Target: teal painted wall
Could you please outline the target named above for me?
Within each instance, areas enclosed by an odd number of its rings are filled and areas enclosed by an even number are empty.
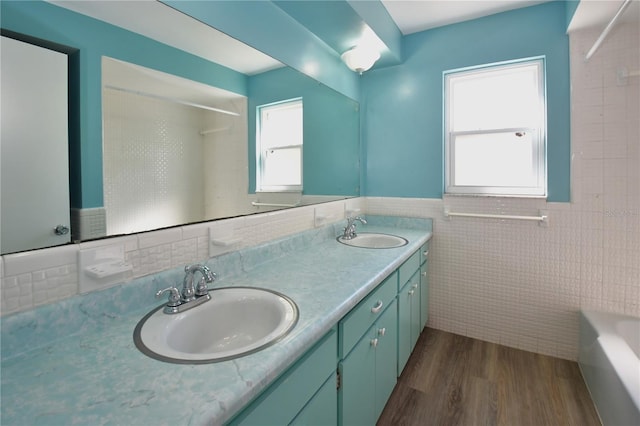
[[[409,35],[404,38],[404,63],[398,66],[366,72],[362,79],[363,137],[365,142],[363,195],[382,196],[440,198],[443,194],[443,136],[442,131],[443,71],[458,68],[536,56],[545,56],[547,70],[548,148],[548,201],[570,201],[570,108],[569,41],[566,33],[565,2],[552,2]]]
[[[573,17],[579,5],[580,1],[581,0],[565,0],[566,12],[566,27],[568,28]]]
[[[79,80],[74,84],[79,91],[73,95],[78,98],[79,110],[75,112],[78,127],[70,132],[78,134],[74,145],[70,145],[71,207],[88,208],[103,206],[102,158],[101,75],[101,56],[108,56],[222,88],[245,95],[247,91],[247,77],[220,65],[122,29],[41,1],[2,1],[0,3],[0,25],[4,29],[71,47],[77,51],[72,60],[73,72]]]
[[[359,106],[357,102],[290,68],[283,68],[249,77],[249,99],[248,104],[249,138],[250,192],[255,192],[256,184],[256,111],[257,106],[300,97],[303,99],[303,193],[314,195],[333,195],[356,196],[360,194],[360,151]]]

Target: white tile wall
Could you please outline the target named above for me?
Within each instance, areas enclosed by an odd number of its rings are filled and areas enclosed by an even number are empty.
[[[78,293],[77,253],[78,249],[77,245],[68,245],[63,247],[38,250],[30,252],[7,255],[3,256],[3,264],[0,285],[0,311],[2,315],[13,312],[27,310],[34,307],[64,299]]]
[[[254,210],[247,202],[246,190],[249,186],[248,161],[249,156],[248,147],[247,98],[227,100],[226,104],[218,104],[220,108],[240,113],[239,117],[215,113],[204,114],[205,122],[203,140],[202,157],[204,161],[204,179],[206,191],[204,197],[206,217],[226,217],[253,212]],[[229,176],[235,177],[230,180]]]
[[[144,231],[169,226],[176,223],[187,223],[201,220],[205,212],[204,185],[205,168],[211,166],[212,161],[205,156],[203,137],[197,129],[206,129],[205,118],[214,113],[183,105],[124,92],[105,89],[103,93],[104,113],[103,131],[104,195],[107,233],[113,235]],[[229,163],[234,162],[234,158],[228,158]]]

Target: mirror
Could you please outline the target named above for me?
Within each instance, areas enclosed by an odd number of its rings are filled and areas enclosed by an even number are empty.
[[[71,132],[77,135],[78,146],[71,146],[71,193],[73,241],[77,241],[249,214],[340,199],[359,195],[359,107],[357,102],[270,58],[269,66],[258,69],[239,56],[249,51],[252,57],[264,55],[233,39],[233,47],[224,49],[220,32],[157,2],[127,2],[113,6],[113,2],[76,2],[56,1],[52,4],[43,2],[8,2],[3,5],[3,25],[18,33],[70,47],[77,50],[70,62],[77,73],[75,93],[79,105],[76,117],[70,117]],[[256,108],[261,105],[299,97],[304,100],[303,193],[256,193]],[[174,118],[186,109],[198,110],[193,137],[203,150],[196,165],[192,159],[176,168],[176,152],[157,146],[158,138],[135,127],[138,119],[124,123],[123,117],[131,117],[133,104],[139,104],[135,113],[142,117],[162,102],[165,119]],[[113,176],[124,178],[127,170],[142,170],[147,183],[174,185],[174,192],[163,200],[166,210],[181,210],[167,215],[174,218],[156,220],[157,206],[150,204],[145,187],[134,191],[125,179],[115,183]],[[121,225],[100,230],[92,224],[117,216],[117,209],[129,210],[133,205],[138,212],[133,219],[130,212],[122,214]],[[198,46],[192,49],[184,44],[185,28],[196,28]],[[86,234],[80,232],[84,211],[103,215],[89,217],[92,229]],[[129,134],[114,147],[97,139],[110,136]],[[132,141],[146,138],[148,156],[143,157]],[[191,94],[165,91],[174,85],[190,88]],[[164,86],[164,92],[143,85],[152,81]],[[203,44],[202,30],[217,41]],[[183,192],[198,195],[187,200],[174,195]],[[204,105],[233,114],[199,108],[188,104]],[[232,81],[227,85],[209,84],[216,79]],[[129,26],[132,21],[147,28],[143,31]],[[192,175],[185,179],[173,175],[175,171]],[[220,77],[211,78],[211,69],[220,71]],[[170,39],[172,34],[181,36],[175,45]],[[182,22],[166,21],[174,16]],[[120,193],[121,187],[127,187],[128,192]],[[131,12],[136,7],[149,9]],[[110,13],[102,13],[101,8],[108,8]],[[244,61],[244,66],[229,65]],[[210,49],[205,55],[198,49]],[[100,120],[110,123],[103,128]],[[155,127],[155,135],[163,130]]]
[[[107,235],[120,235],[178,225],[304,205],[358,195],[359,183],[358,104],[286,66],[249,77],[247,96],[103,56],[102,61],[103,159],[103,180]],[[260,165],[256,151],[257,108],[291,99],[303,99],[303,192],[257,192],[255,184]]]

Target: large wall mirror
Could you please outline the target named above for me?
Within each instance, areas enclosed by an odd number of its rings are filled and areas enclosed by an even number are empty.
[[[15,32],[77,48],[80,53],[79,79],[90,84],[79,89],[80,113],[85,116],[78,132],[80,136],[79,165],[71,158],[71,200],[83,200],[71,210],[103,210],[106,218],[104,232],[83,235],[74,233],[75,241],[125,234],[209,220],[239,216],[357,196],[360,192],[360,143],[359,106],[357,102],[272,59],[267,68],[252,67],[240,54],[253,50],[245,45],[216,53],[214,65],[233,75],[234,84],[219,86],[184,77],[200,73],[191,65],[201,63],[204,55],[192,61],[194,53],[157,37],[163,47],[152,40],[151,50],[182,52],[161,57],[125,41],[115,46],[114,34],[130,38],[128,24],[117,22],[126,14],[155,27],[152,31],[135,31],[147,38],[160,33],[181,34],[180,26],[174,25],[171,32],[166,32],[167,16],[173,14],[183,28],[198,27],[198,31],[213,31],[217,40],[225,35],[158,2],[60,2],[7,2],[2,24]],[[303,188],[301,192],[256,192],[256,175],[259,171],[256,149],[257,120],[256,111],[259,106],[300,97],[304,102],[303,130]],[[85,117],[97,112],[82,103],[91,101],[98,105],[99,123]],[[122,11],[124,7],[154,7],[154,11]],[[88,134],[102,135],[99,146]],[[116,4],[120,16],[110,15]],[[87,38],[87,33],[98,39],[95,43]],[[13,16],[19,17],[20,23],[10,22]],[[186,55],[189,61],[176,61]],[[244,61],[242,67],[231,64]]]
[[[107,235],[118,235],[201,221],[230,217],[311,204],[359,195],[358,138],[358,103],[285,66],[249,77],[247,96],[103,56],[102,62],[103,174]],[[256,146],[260,123],[256,111],[264,105],[278,104],[291,99],[300,99],[303,106],[302,191],[256,191],[256,177],[260,172],[260,156]],[[295,123],[285,123],[284,133],[295,130]],[[283,164],[276,167],[287,168],[292,165]]]

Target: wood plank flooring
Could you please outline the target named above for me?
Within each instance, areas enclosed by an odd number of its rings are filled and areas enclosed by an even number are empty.
[[[577,363],[528,352],[428,328],[423,332],[378,422],[378,426],[395,425],[478,425],[537,426],[573,425],[580,426],[601,425],[579,370]]]

